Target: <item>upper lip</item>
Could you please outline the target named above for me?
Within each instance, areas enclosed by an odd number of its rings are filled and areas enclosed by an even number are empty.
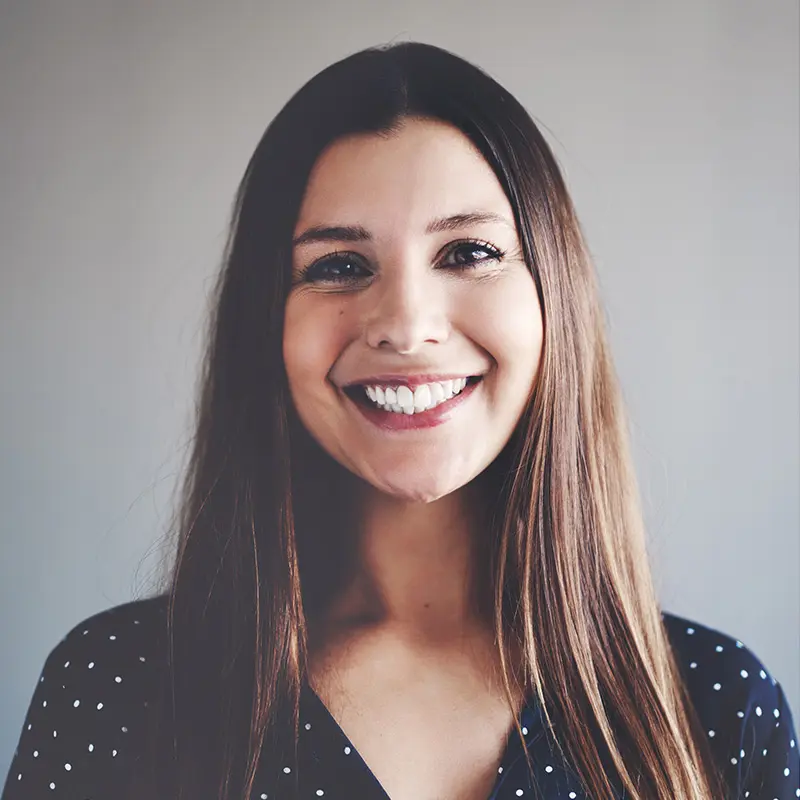
[[[384,373],[350,381],[342,385],[342,389],[358,386],[398,386],[403,385],[413,389],[419,385],[483,375],[479,372],[468,372],[459,372],[414,374]]]

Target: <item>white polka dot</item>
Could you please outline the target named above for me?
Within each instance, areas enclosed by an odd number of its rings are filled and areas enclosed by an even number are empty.
[[[55,729],[53,732],[53,737],[56,738],[57,736],[57,732]]]
[[[780,716],[780,712],[776,707],[773,712],[775,718],[777,718]]]
[[[575,792],[570,792],[569,794],[569,798],[572,800],[574,800],[577,796]]]
[[[722,652],[723,650],[723,646],[719,645],[717,645],[715,649],[717,653],[718,652]]]
[[[306,723],[304,727],[305,727],[306,730],[310,730],[312,726],[311,725],[310,723]]]
[[[267,800],[267,794],[263,793],[260,796],[260,800]]]
[[[767,676],[764,670],[762,669],[759,674],[762,679],[766,679]]]
[[[517,789],[516,791],[516,795],[518,796],[522,796],[524,793],[522,789]]]
[[[318,796],[322,796],[324,795],[324,791],[321,789],[317,789],[316,791],[316,795]]]
[[[45,707],[47,706],[47,701],[43,701],[42,706]]]
[[[140,662],[144,662],[146,661],[145,657],[141,656],[139,658]]]
[[[103,703],[101,702],[97,704],[96,708],[99,710],[103,708]]]
[[[114,635],[110,635],[109,638],[109,640],[116,640],[116,636]]]
[[[738,640],[736,640],[736,647],[738,648],[742,648],[743,646],[742,642]]]
[[[737,717],[742,718],[744,718],[744,712],[740,710],[741,711],[737,711]]]
[[[551,773],[553,771],[553,767],[551,765],[547,765],[545,768],[545,770],[547,773]]]
[[[283,772],[287,774],[291,772],[291,771],[290,767],[287,766],[283,768]]]
[[[744,758],[745,756],[745,752],[742,748],[742,750],[740,750],[740,758]]]
[[[113,750],[112,751],[112,757],[116,757],[118,751],[115,749]]]
[[[757,716],[761,716],[763,712],[760,706],[757,706],[755,710]]]
[[[761,755],[766,756],[767,752],[768,752],[767,748],[764,748]]]
[[[117,683],[121,683],[122,682],[122,678],[120,676],[116,676],[115,678],[115,682]]]
[[[69,666],[70,662],[69,660],[65,662],[64,667],[65,668],[67,668]]]
[[[55,788],[55,783],[50,782],[49,787],[52,790],[56,789]]]
[[[128,732],[128,728],[126,726],[122,726],[121,729],[121,730],[123,733],[127,733]]]
[[[80,704],[80,700],[78,699],[76,699],[73,704],[74,705],[72,706],[77,708]]]
[[[691,635],[695,633],[695,629],[691,627],[690,627],[686,629],[687,634]]]
[[[695,662],[691,662],[690,664],[690,668],[693,669],[697,668],[697,663]]]
[[[89,744],[88,747],[89,752],[93,752],[94,748],[93,744]]]
[[[140,624],[139,620],[134,620],[134,624],[138,625],[139,624]]]
[[[715,731],[713,730],[709,730],[708,733],[709,737],[712,737],[712,739],[715,735]]]
[[[19,773],[17,779],[19,782],[22,778],[22,773]]]
[[[795,741],[796,740],[792,739],[790,741],[790,748],[794,748],[795,746]]]
[[[788,777],[790,774],[790,770],[788,767],[784,769],[784,776]]]
[[[734,764],[738,763],[736,758],[734,757],[732,758],[731,759],[731,764],[732,764],[736,765]]]
[[[27,727],[27,730],[31,730],[32,726],[33,725],[29,723]]]
[[[503,772],[503,768],[501,765],[498,769],[498,773],[501,774]]]
[[[70,771],[72,769],[71,764],[67,763],[65,763],[64,767],[66,771]]]
[[[523,727],[522,729],[522,733],[523,735],[527,735],[528,734],[528,730],[527,727]]]
[[[93,661],[88,664],[88,668],[91,669],[94,667],[95,663]]]
[[[740,673],[741,677],[746,679],[748,676],[749,674],[746,669],[745,671],[744,669],[740,671]]]
[[[38,750],[34,750],[36,751],[33,751],[33,757],[36,758],[37,758],[39,754]]]
[[[345,746],[344,748],[344,752],[347,756],[348,755],[351,753],[351,749],[349,746]]]
[[[715,683],[713,686],[713,687],[715,691],[719,691],[721,688],[721,684],[719,683]]]

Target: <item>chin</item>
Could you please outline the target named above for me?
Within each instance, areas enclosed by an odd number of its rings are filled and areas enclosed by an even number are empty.
[[[441,492],[431,491],[429,487],[381,486],[376,488],[380,491],[396,500],[410,504],[428,504],[434,502],[451,493],[450,489]]]
[[[460,479],[450,476],[421,475],[418,471],[412,475],[374,476],[372,480],[367,480],[375,489],[399,501],[411,503],[427,504],[436,501],[461,489],[471,480],[471,475]]]

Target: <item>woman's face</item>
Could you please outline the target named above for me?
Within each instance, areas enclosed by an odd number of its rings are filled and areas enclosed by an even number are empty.
[[[306,429],[335,460],[381,492],[409,501],[429,502],[463,487],[490,465],[511,436],[535,382],[542,346],[542,319],[534,281],[522,257],[511,206],[491,168],[460,130],[439,122],[413,118],[392,135],[360,134],[341,139],[324,151],[311,173],[294,232],[293,285],[286,304],[283,352],[293,402]]]

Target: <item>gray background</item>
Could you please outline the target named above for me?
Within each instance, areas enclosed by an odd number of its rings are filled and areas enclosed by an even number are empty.
[[[292,3],[5,0],[0,7],[0,375],[0,507],[2,514],[0,573],[0,774],[5,775],[40,668],[53,645],[82,618],[146,592],[171,506],[175,479],[184,461],[207,290],[218,263],[233,192],[261,131],[290,95],[316,71],[354,50],[395,39],[416,39],[444,46],[478,63],[508,87],[541,122],[566,172],[598,266],[618,366],[629,408],[659,590],[666,608],[736,636],[755,651],[785,688],[796,717],[800,712],[799,536],[798,219],[798,6],[796,0],[682,0],[670,3],[495,0],[487,3],[371,2]]]

